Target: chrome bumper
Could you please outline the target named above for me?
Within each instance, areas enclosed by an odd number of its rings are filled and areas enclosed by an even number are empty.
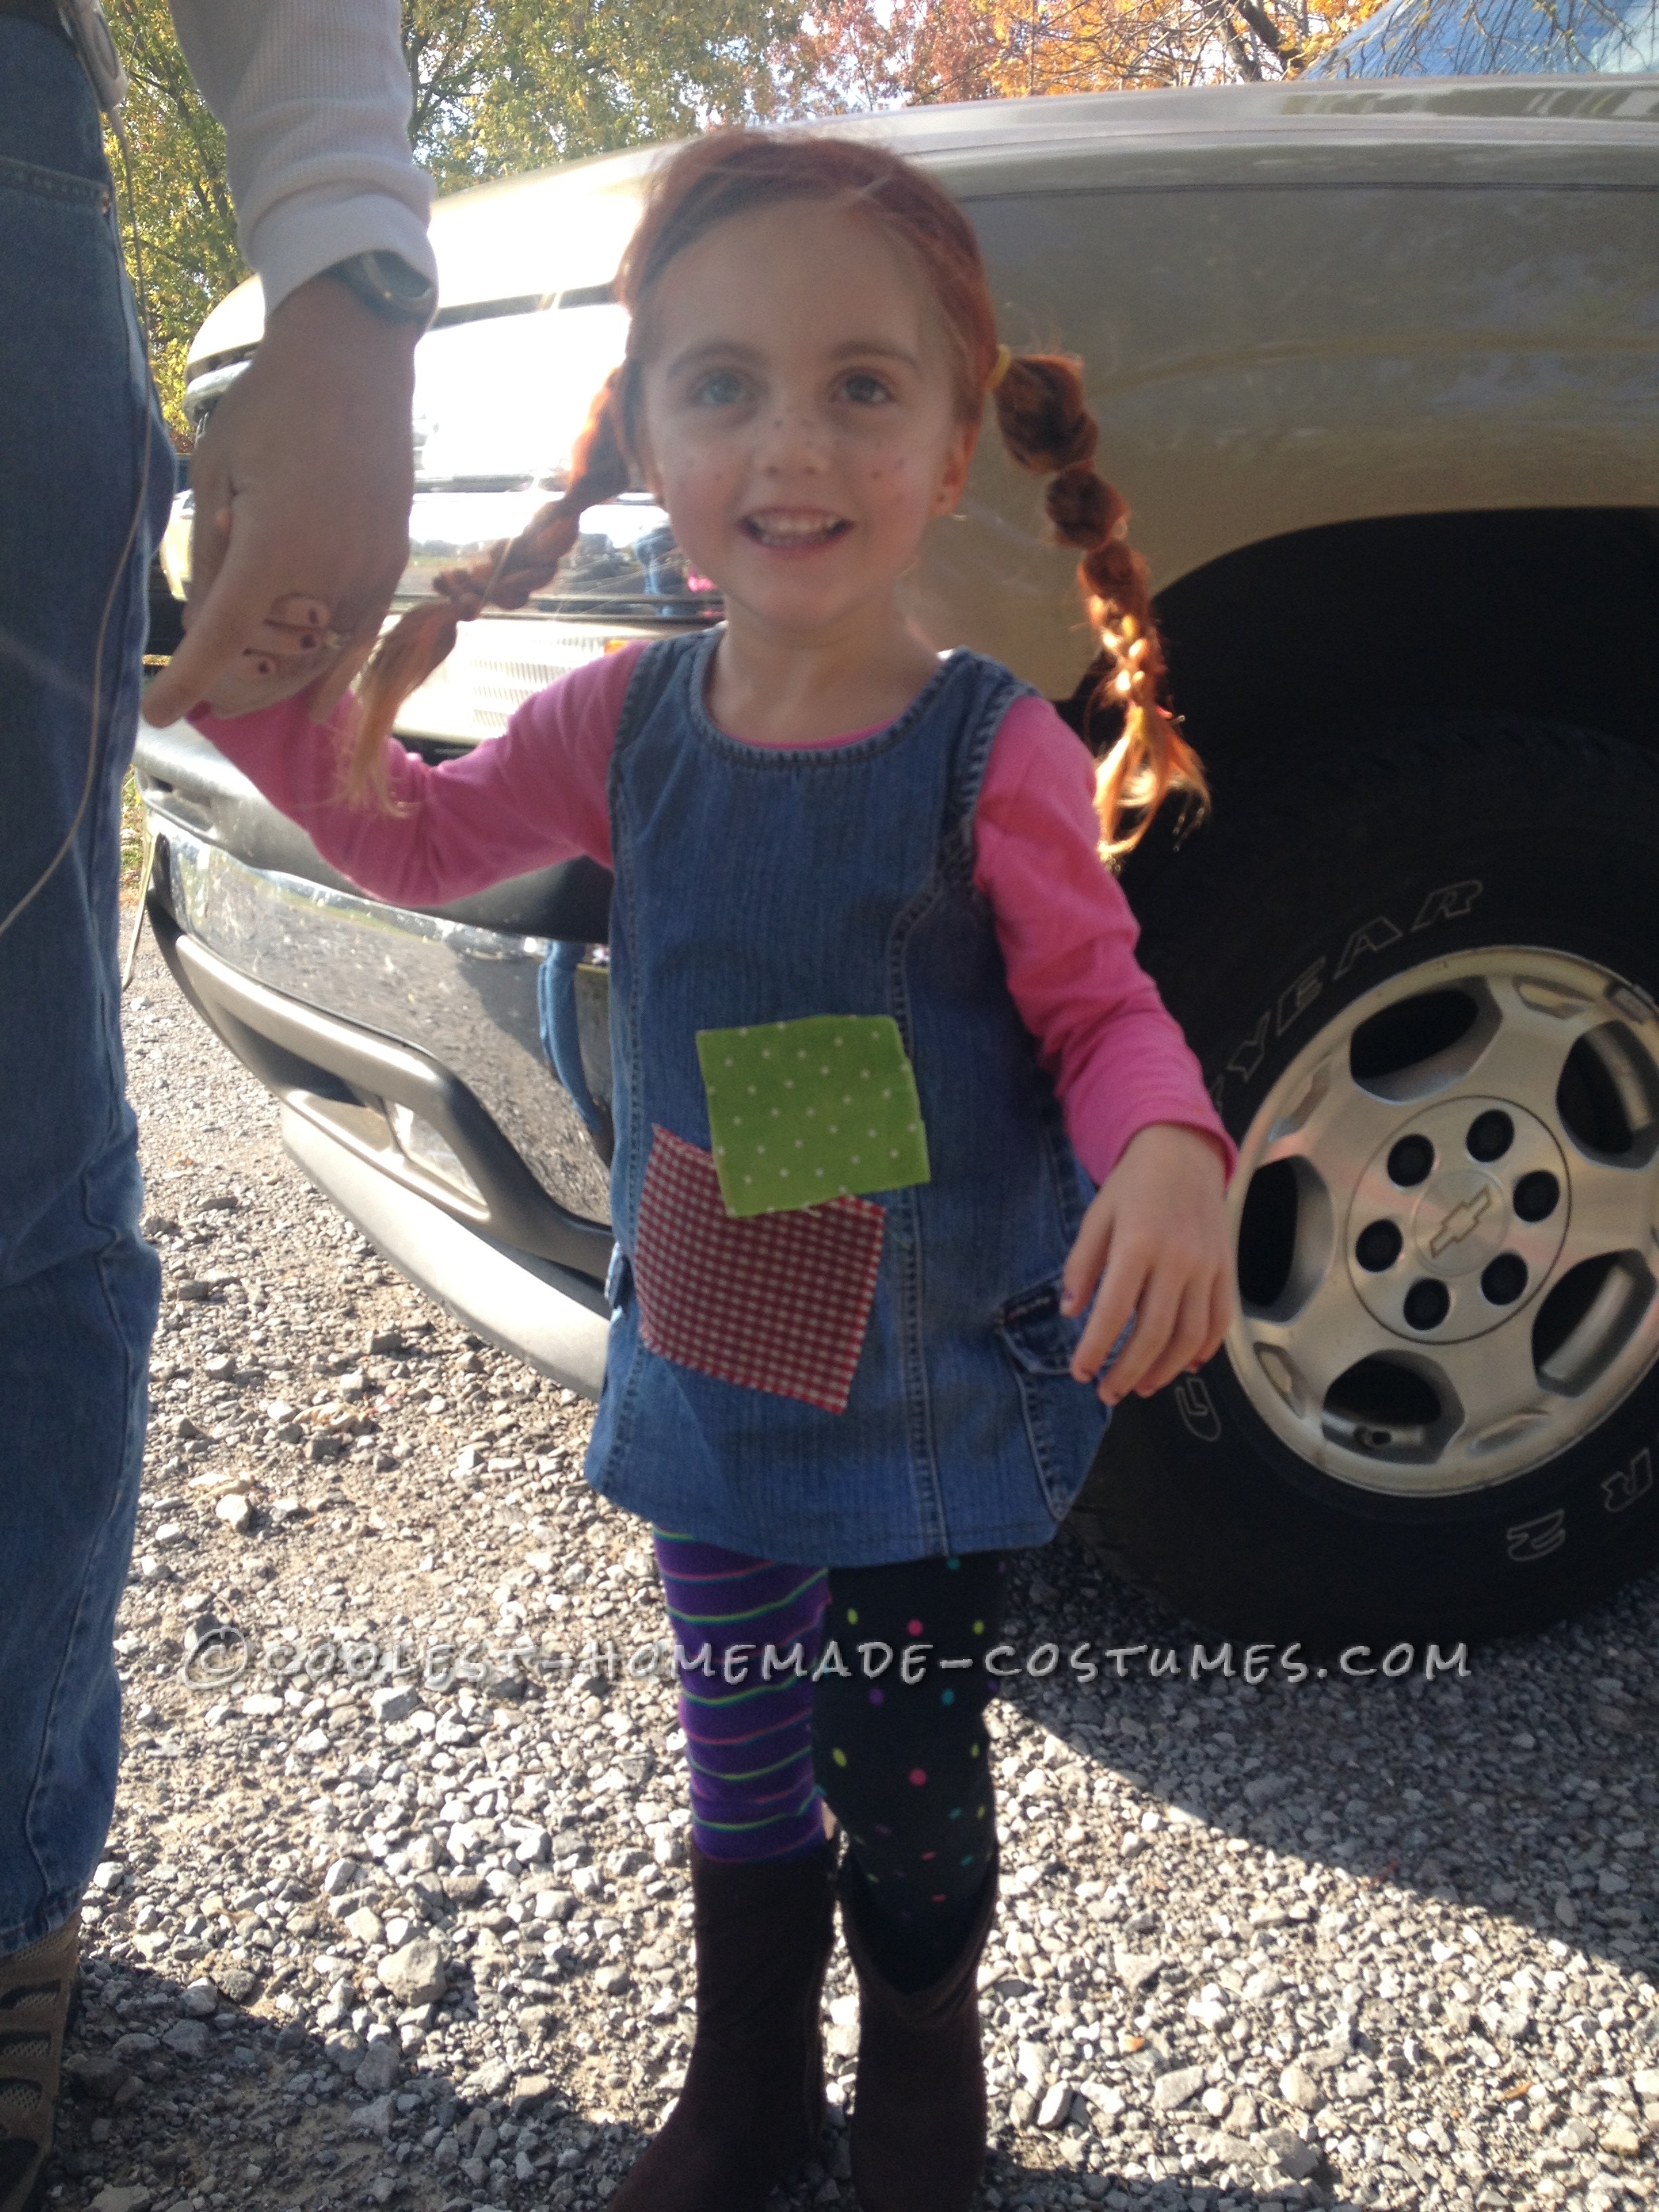
[[[535,985],[547,944],[378,905],[325,887],[249,868],[152,807],[159,858],[149,916],[173,977],[207,1024],[282,1102],[284,1143],[295,1160],[393,1264],[479,1334],[568,1386],[597,1396],[604,1369],[608,1315],[600,1285],[610,1254],[604,1167],[540,1050]],[[547,1185],[567,1176],[596,1201],[597,1220],[561,1203]]]
[[[609,1176],[568,1093],[550,1072],[540,1042],[536,985],[549,941],[381,904],[349,890],[247,865],[190,829],[167,805],[149,801],[149,811],[159,842],[155,896],[186,939],[239,975],[313,1012],[406,1048],[441,1071],[453,1071],[540,1190],[550,1210],[608,1241]],[[590,1270],[603,1277],[603,1259]]]
[[[432,1202],[400,1188],[287,1105],[281,1121],[286,1150],[317,1186],[398,1269],[485,1340],[525,1361],[560,1383],[597,1401],[604,1376],[609,1316],[601,1290],[573,1272],[504,1249],[457,1222]]]

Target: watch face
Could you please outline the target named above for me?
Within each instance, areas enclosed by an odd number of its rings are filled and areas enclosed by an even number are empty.
[[[430,283],[397,255],[389,252],[379,251],[369,256],[374,272],[388,292],[398,299],[415,304],[424,301],[434,289]]]
[[[337,265],[337,272],[363,301],[385,316],[413,323],[425,323],[435,304],[435,287],[398,255],[384,249],[364,252]]]

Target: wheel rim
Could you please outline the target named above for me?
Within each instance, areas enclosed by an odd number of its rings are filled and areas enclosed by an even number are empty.
[[[1659,1012],[1644,994],[1608,969],[1560,952],[1506,946],[1450,957],[1406,971],[1354,1003],[1299,1053],[1273,1087],[1246,1135],[1231,1199],[1242,1296],[1227,1351],[1243,1391],[1270,1428],[1310,1466],[1369,1492],[1402,1497],[1452,1496],[1510,1480],[1583,1438],[1635,1387],[1659,1354]]]

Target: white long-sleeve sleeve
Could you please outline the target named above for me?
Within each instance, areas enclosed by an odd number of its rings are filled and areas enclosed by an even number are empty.
[[[171,0],[180,44],[206,102],[226,131],[228,173],[243,255],[261,277],[268,313],[294,287],[343,258],[376,248],[394,252],[411,266],[436,277],[426,229],[432,188],[412,159],[406,133],[412,96],[400,43],[398,0]]]

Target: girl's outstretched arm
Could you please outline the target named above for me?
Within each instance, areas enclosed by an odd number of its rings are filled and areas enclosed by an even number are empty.
[[[313,723],[299,697],[227,719],[200,710],[190,719],[278,808],[307,831],[322,855],[353,881],[380,897],[418,908],[443,904],[514,876],[584,853],[609,866],[611,856],[605,781],[611,747],[637,650],[600,658],[532,697],[514,714],[503,735],[434,768],[392,739],[385,746],[388,799],[353,802],[342,794],[343,770],[358,709],[348,694],[326,725]]]
[[[1224,1206],[1224,1174],[1221,1151],[1212,1139],[1188,1127],[1157,1123],[1140,1128],[1091,1202],[1065,1266],[1061,1309],[1070,1315],[1081,1311],[1098,1283],[1092,1310],[1072,1362],[1072,1373],[1082,1383],[1092,1380],[1133,1318],[1133,1330],[1097,1387],[1102,1401],[1111,1406],[1133,1392],[1147,1397],[1216,1353],[1231,1319],[1234,1271]]]

